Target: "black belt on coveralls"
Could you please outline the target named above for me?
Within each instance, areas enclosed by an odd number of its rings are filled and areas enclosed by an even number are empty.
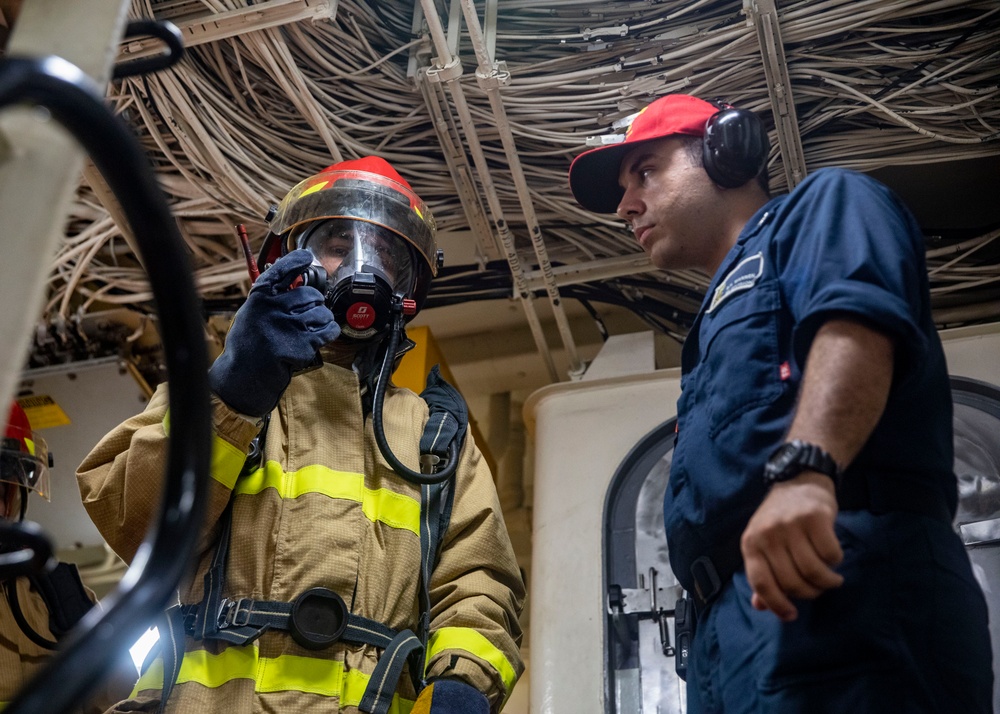
[[[888,486],[881,480],[873,487],[876,482],[863,475],[843,482],[838,494],[838,506],[841,511],[864,510],[879,514],[901,512],[918,514],[951,525],[953,517],[943,493],[935,488],[916,483],[907,483],[906,488]],[[694,559],[690,567],[690,573],[694,586],[691,594],[696,606],[696,610],[699,614],[714,600],[736,572],[744,567],[738,536],[709,552]]]
[[[846,479],[838,492],[838,506],[841,511],[865,510],[878,514],[897,512],[913,513],[937,520],[950,526],[953,522],[954,516],[949,507],[945,493],[940,488],[913,480],[878,478],[862,475]]]
[[[698,557],[693,560],[689,570],[693,584],[691,595],[695,604],[696,614],[700,614],[718,595],[735,573],[743,567],[743,562],[739,542],[739,535],[709,553]]]

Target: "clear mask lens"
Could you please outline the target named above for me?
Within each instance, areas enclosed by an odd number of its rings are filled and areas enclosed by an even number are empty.
[[[308,225],[296,242],[298,247],[308,249],[327,272],[331,286],[356,273],[373,273],[387,282],[394,292],[409,296],[413,290],[414,274],[411,251],[404,240],[390,231],[370,223],[348,219],[330,219]]]

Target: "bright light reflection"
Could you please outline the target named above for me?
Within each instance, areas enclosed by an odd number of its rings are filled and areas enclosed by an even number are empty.
[[[136,666],[137,670],[139,670],[148,653],[157,642],[159,638],[159,633],[157,627],[152,627],[144,633],[134,645],[130,649],[131,656]]]

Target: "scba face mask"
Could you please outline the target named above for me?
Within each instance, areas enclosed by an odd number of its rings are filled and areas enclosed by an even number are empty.
[[[412,296],[416,278],[413,250],[407,241],[386,228],[362,221],[344,218],[334,218],[307,224],[295,240],[295,247],[308,250],[314,255],[314,264],[322,267],[328,277],[324,291],[326,303],[343,331],[341,336],[360,341],[369,340],[384,332],[389,323],[392,301]]]
[[[288,251],[308,245],[317,257],[316,265],[328,264],[327,301],[342,329],[341,340],[370,340],[388,328],[392,310],[400,307],[405,321],[413,317],[422,306],[443,258],[435,243],[436,224],[430,211],[409,185],[386,161],[375,156],[336,163],[294,186],[268,216],[269,232],[259,253],[258,264],[272,263]],[[345,261],[349,243],[351,258]]]

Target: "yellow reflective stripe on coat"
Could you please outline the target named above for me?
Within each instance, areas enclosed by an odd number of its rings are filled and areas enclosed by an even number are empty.
[[[416,499],[385,489],[369,489],[364,486],[364,474],[340,471],[319,465],[311,465],[292,472],[284,472],[277,461],[268,461],[263,467],[239,480],[234,489],[234,493],[250,495],[258,494],[268,488],[274,488],[282,498],[293,499],[307,493],[317,493],[336,499],[341,499],[360,503],[365,516],[373,522],[381,522],[391,527],[408,530],[419,536],[420,530],[420,503]]]
[[[343,662],[291,655],[268,658],[259,656],[259,648],[255,644],[243,647],[229,647],[216,655],[201,649],[184,654],[176,684],[193,682],[209,688],[217,688],[236,679],[255,680],[255,693],[267,693],[292,691],[339,698],[341,708],[360,705],[370,677],[357,669],[344,673]],[[130,697],[134,699],[141,690],[162,690],[163,678],[162,659],[158,656],[138,681]],[[414,702],[394,695],[388,714],[410,714]]]
[[[245,462],[247,454],[217,435],[213,433],[210,473],[212,478],[231,490],[237,480]],[[164,416],[162,424],[165,432],[169,437],[170,429],[170,413],[168,409]]]
[[[495,646],[480,632],[471,628],[455,627],[444,627],[432,632],[428,643],[426,659],[430,660],[437,654],[446,650],[462,650],[470,653],[488,662],[500,675],[506,691],[509,695],[516,680],[515,670],[503,652]]]

